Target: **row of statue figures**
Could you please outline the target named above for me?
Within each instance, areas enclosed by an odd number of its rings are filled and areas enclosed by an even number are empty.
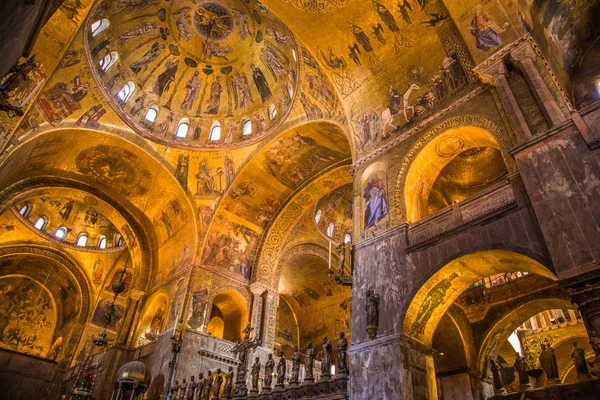
[[[224,381],[221,369],[217,369],[215,377],[209,370],[205,376],[201,372],[197,380],[191,375],[189,383],[185,377],[180,383],[177,379],[170,390],[170,400],[212,400],[229,399],[240,391],[234,392],[234,376],[233,367],[230,366]],[[292,367],[289,385],[300,385],[300,369],[302,362],[301,358],[304,357],[305,376],[303,382],[308,384],[314,382],[313,366],[315,358],[314,349],[312,343],[308,341],[306,351],[302,354],[296,345],[292,357]],[[274,390],[284,390],[287,364],[282,350],[276,367],[272,352],[268,356],[264,366],[264,378],[262,382],[262,393],[270,392],[274,376],[276,380]],[[341,332],[336,346],[337,354],[337,377],[348,376],[347,354],[348,344],[345,333]],[[322,341],[320,381],[326,381],[331,379],[332,351],[332,345],[325,336]],[[259,377],[262,367],[259,357],[256,357],[251,367],[251,387],[250,394],[259,394]],[[238,378],[236,382],[236,387],[245,385],[246,367],[245,363],[241,363],[238,367]],[[224,382],[224,389],[221,397],[221,389]],[[245,361],[245,357],[240,357],[241,361]]]
[[[190,378],[189,384],[184,377],[180,384],[179,380],[175,380],[175,384],[171,387],[170,400],[219,400],[221,388],[223,384],[223,378],[221,369],[217,368],[214,378],[211,371],[207,371],[205,378],[203,373],[199,373],[198,382],[193,375]],[[231,393],[233,388],[233,367],[229,367],[228,375],[226,375],[224,393]]]
[[[519,378],[520,385],[519,390],[524,391],[532,388],[530,381],[530,376],[538,380],[544,372],[546,376],[547,386],[552,385],[561,384],[556,356],[554,350],[550,344],[542,344],[539,360],[542,369],[530,369],[529,365],[525,357],[521,356],[519,352],[516,352],[516,359],[513,367]],[[578,346],[574,341],[571,353],[578,380],[590,379],[591,377],[584,350]],[[494,386],[496,394],[505,394],[506,391],[502,373],[502,366],[490,358],[490,368],[492,372]]]

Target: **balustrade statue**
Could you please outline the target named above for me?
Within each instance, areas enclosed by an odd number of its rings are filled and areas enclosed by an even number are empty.
[[[322,344],[323,348],[321,352],[321,376],[320,381],[327,380],[331,378],[331,362],[332,358],[331,355],[332,351],[332,347],[327,338],[328,337],[323,337]]]
[[[273,373],[275,367],[275,363],[273,357],[274,356],[270,353],[267,360],[265,364],[264,371],[265,375],[264,377],[263,392],[268,392],[272,389],[271,388]]]

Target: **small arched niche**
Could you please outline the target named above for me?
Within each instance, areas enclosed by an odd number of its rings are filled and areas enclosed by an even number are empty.
[[[467,126],[447,130],[433,139],[420,151],[408,170],[404,191],[407,222],[413,223],[444,208],[474,195],[502,181],[508,172],[499,144],[489,131],[475,126]]]
[[[242,331],[247,324],[248,320],[248,309],[245,300],[240,294],[233,290],[224,290],[216,295],[213,300],[207,331],[211,335],[233,342],[242,337]]]

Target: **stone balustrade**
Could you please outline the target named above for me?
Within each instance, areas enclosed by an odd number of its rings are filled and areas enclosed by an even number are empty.
[[[494,216],[517,205],[514,192],[508,180],[505,180],[479,193],[453,205],[445,208],[410,225],[408,235],[409,249],[413,249],[432,241],[434,241],[444,235],[468,226]]]

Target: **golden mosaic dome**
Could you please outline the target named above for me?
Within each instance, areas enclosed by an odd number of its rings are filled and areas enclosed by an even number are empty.
[[[94,76],[101,90],[113,108],[135,131],[152,140],[175,147],[196,148],[235,147],[255,142],[272,131],[284,121],[290,109],[297,86],[298,69],[296,43],[291,32],[277,17],[256,0],[175,0],[171,1],[151,0],[128,1],[100,2],[90,17],[86,43],[88,58]]]

